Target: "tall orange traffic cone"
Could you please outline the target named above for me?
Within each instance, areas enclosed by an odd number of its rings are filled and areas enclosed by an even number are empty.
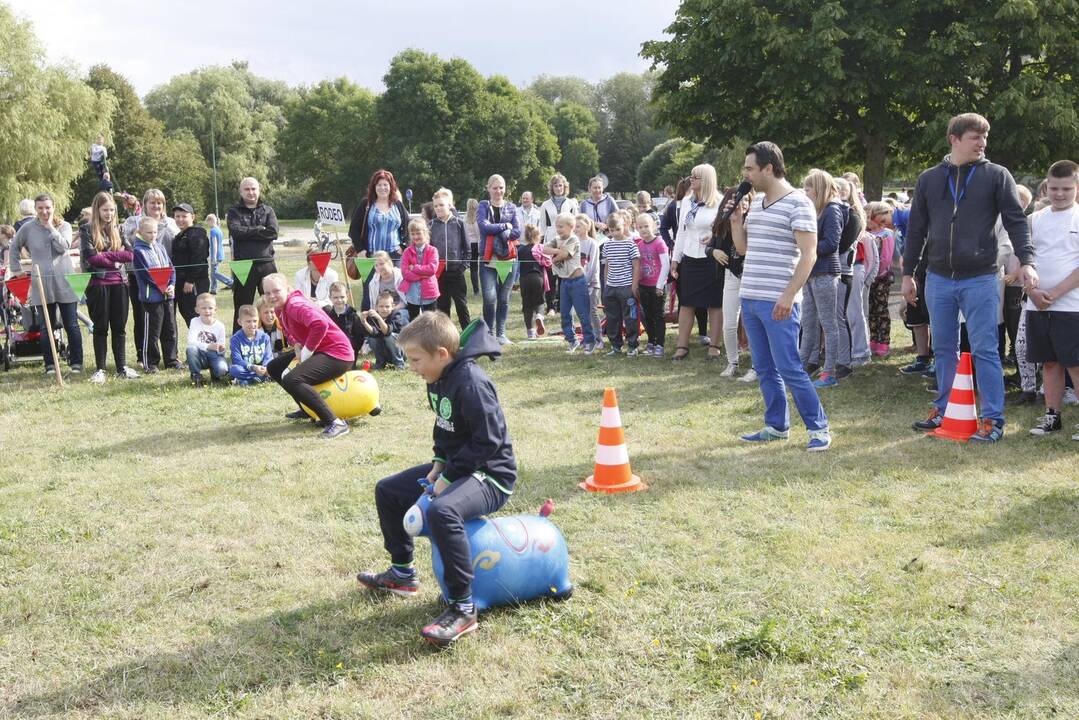
[[[929,433],[931,436],[965,443],[977,430],[977,418],[971,364],[971,355],[967,352],[963,352],[960,357],[942,424],[939,428]]]
[[[599,435],[596,451],[594,474],[578,485],[583,489],[593,492],[617,493],[638,491],[648,489],[638,476],[632,474],[619,411],[616,394],[614,388],[605,388]]]

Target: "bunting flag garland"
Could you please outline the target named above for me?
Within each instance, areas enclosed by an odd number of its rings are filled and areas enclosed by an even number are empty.
[[[500,282],[505,282],[506,278],[512,273],[514,266],[514,260],[494,260],[493,263]]]
[[[156,286],[160,292],[164,293],[169,285],[172,276],[173,269],[170,265],[165,267],[153,267],[147,269]]]
[[[313,253],[308,256],[308,260],[314,264],[320,275],[324,275],[331,259],[331,252],[320,252],[318,253]]]
[[[31,279],[29,274],[24,276],[7,280],[5,284],[7,288],[22,304],[26,304],[29,294]]]
[[[249,259],[247,260],[232,260],[230,263],[230,268],[240,285],[245,285],[250,273],[253,262],[254,261]]]
[[[353,260],[361,279],[366,279],[366,278],[374,268],[375,260],[371,258],[354,257]]]
[[[84,295],[89,282],[92,277],[92,273],[74,273],[65,275],[65,278],[76,296],[80,297]]]

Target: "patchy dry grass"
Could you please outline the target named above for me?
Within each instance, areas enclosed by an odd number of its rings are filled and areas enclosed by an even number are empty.
[[[557,343],[518,344],[489,369],[498,384],[518,454],[522,479],[507,512],[533,512],[548,496],[570,545],[576,593],[569,602],[496,610],[482,617],[480,632],[446,653],[420,643],[417,629],[438,610],[432,581],[417,600],[384,602],[356,589],[355,571],[385,565],[371,494],[376,479],[429,457],[430,418],[418,379],[406,373],[380,375],[384,415],[354,424],[353,433],[334,443],[318,442],[310,425],[284,422],[289,401],[277,388],[194,390],[176,373],[95,388],[81,378],[62,391],[47,384],[36,365],[0,376],[0,717],[229,718],[373,717],[1020,718],[1079,716],[1079,503],[1075,442],[1026,436],[1036,410],[1010,411],[1009,437],[995,448],[965,447],[923,439],[906,429],[930,399],[917,381],[896,375],[897,360],[873,365],[824,395],[837,441],[827,454],[807,455],[799,425],[790,443],[751,448],[736,442],[736,434],[759,427],[761,410],[757,388],[717,378],[722,367],[695,354],[690,362],[566,357]],[[593,497],[575,486],[590,471],[602,393],[606,384],[618,388],[634,470],[651,484],[650,492],[621,497]],[[428,546],[422,543],[418,565],[429,568]],[[510,334],[522,329],[515,311]]]

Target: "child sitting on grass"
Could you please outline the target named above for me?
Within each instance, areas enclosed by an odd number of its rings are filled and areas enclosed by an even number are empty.
[[[403,517],[423,491],[416,480],[424,478],[433,485],[433,498],[427,514],[432,541],[442,556],[449,607],[420,632],[429,643],[445,646],[478,628],[477,614],[472,599],[471,584],[474,577],[469,540],[464,528],[465,521],[497,511],[513,493],[517,472],[513,449],[495,387],[488,375],[474,361],[483,354],[493,359],[500,355],[500,345],[481,320],[474,321],[461,335],[448,316],[437,312],[423,314],[402,331],[400,339],[412,370],[426,381],[429,403],[436,416],[434,431],[434,460],[378,481],[375,490],[375,500],[386,548],[392,565],[382,573],[360,572],[356,578],[366,587],[406,597],[414,597],[420,587],[413,561],[413,539],[403,528]]]
[[[216,319],[216,297],[212,294],[206,291],[196,298],[196,316],[190,322],[187,341],[187,363],[193,385],[198,388],[204,385],[202,369],[210,369],[211,380],[223,380],[229,377],[229,368],[225,358],[225,329],[223,323]]]
[[[238,317],[241,327],[230,339],[231,361],[229,372],[236,385],[246,386],[270,381],[266,366],[273,356],[272,344],[269,336],[261,329],[259,311],[252,305],[242,305],[238,311]]]
[[[284,351],[284,342],[283,335],[280,328],[277,324],[275,311],[272,305],[264,296],[260,296],[255,305],[259,317],[260,329],[267,334],[270,339],[273,355],[274,357]]]
[[[355,309],[347,303],[347,285],[343,282],[337,281],[330,285],[328,293],[330,304],[324,309],[333,321],[348,337],[355,353],[359,355],[364,342],[364,332]]]
[[[410,322],[407,313],[403,310],[395,308],[394,297],[391,292],[385,291],[377,297],[375,309],[364,311],[358,315],[358,319],[370,347],[376,358],[375,369],[382,369],[389,366],[398,369],[405,369],[404,357],[398,341],[399,332]]]

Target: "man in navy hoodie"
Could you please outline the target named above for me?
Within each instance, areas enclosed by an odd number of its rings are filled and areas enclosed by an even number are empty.
[[[1004,395],[1003,374],[998,347],[998,242],[993,229],[999,216],[1021,265],[1020,277],[1026,289],[1037,287],[1038,279],[1028,223],[1019,201],[1014,181],[1006,168],[989,162],[984,156],[990,124],[984,117],[970,112],[950,119],[947,135],[952,150],[938,166],[921,173],[915,188],[904,250],[903,293],[906,302],[913,305],[917,299],[915,275],[921,262],[926,264],[925,298],[932,328],[938,394],[928,418],[913,424],[915,430],[933,430],[941,425],[957,367],[959,344],[959,313],[965,318],[981,400],[978,429],[970,441],[990,444],[1004,437]]]
[[[422,637],[437,645],[447,645],[479,627],[470,587],[474,577],[469,540],[464,528],[465,521],[497,511],[513,492],[517,471],[513,449],[495,387],[489,376],[474,361],[483,354],[494,359],[501,354],[501,346],[482,320],[474,321],[460,334],[448,316],[440,312],[422,313],[400,332],[399,340],[412,370],[426,380],[428,401],[436,416],[434,431],[434,456],[432,461],[383,479],[376,484],[375,499],[385,546],[391,557],[391,567],[380,573],[362,572],[356,577],[364,586],[406,597],[414,596],[420,587],[413,563],[413,538],[404,530],[403,517],[424,491],[417,482],[424,478],[433,485],[434,498],[427,513],[432,540],[442,556],[449,607],[421,632]]]

